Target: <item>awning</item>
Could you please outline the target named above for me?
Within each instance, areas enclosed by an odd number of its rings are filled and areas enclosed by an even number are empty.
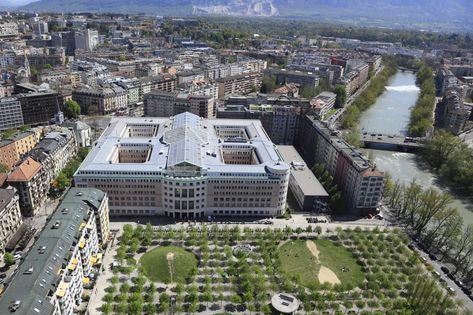
[[[72,263],[68,266],[69,270],[70,270],[74,271],[78,263],[78,258],[74,258],[71,262]]]
[[[97,257],[93,256],[90,258],[90,262],[93,266],[97,261]]]
[[[80,225],[79,231],[80,230],[81,231],[86,225],[85,221],[84,223],[83,221]]]
[[[90,278],[86,277],[84,278],[83,279],[83,284],[88,284],[90,282]]]
[[[88,225],[87,223],[87,227],[86,225],[87,229],[91,230],[89,229],[93,229],[93,226],[90,222]]]
[[[59,289],[56,293],[57,296],[62,298],[65,294],[65,290],[61,289]]]
[[[79,243],[79,247],[80,249],[84,248],[85,244],[85,240],[81,239]]]
[[[103,257],[103,253],[98,253],[97,256],[98,259],[102,259]]]

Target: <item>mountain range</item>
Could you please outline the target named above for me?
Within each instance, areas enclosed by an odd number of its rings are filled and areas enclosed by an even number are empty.
[[[324,21],[329,20],[355,22],[363,24],[394,26],[422,28],[423,24],[428,28],[446,24],[459,26],[464,28],[472,26],[473,6],[473,0],[331,0],[99,0],[40,0],[20,7],[21,10],[44,12],[102,12],[135,13],[144,12],[159,15],[204,15],[271,16],[313,18]]]

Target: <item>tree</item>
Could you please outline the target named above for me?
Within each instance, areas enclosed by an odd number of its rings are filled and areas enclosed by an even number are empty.
[[[79,117],[80,113],[81,113],[81,109],[79,105],[76,101],[72,100],[67,100],[64,104],[64,113],[66,117],[70,119]]]
[[[335,86],[334,92],[336,95],[336,97],[335,106],[340,108],[343,107],[344,107],[346,100],[347,96],[346,91],[346,89],[344,85],[339,85]]]
[[[111,304],[110,303],[106,303],[102,305],[101,310],[103,314],[109,314],[111,313],[113,309]]]
[[[13,255],[14,254],[8,253],[10,252],[5,252],[4,257],[4,262],[6,266],[10,266],[14,264],[15,264],[15,259]]]
[[[261,90],[260,88],[261,93],[269,93],[273,91],[276,87],[277,86],[276,77],[274,76],[265,76],[262,81]]]
[[[10,169],[7,165],[0,163],[0,173],[7,173],[11,170]]]

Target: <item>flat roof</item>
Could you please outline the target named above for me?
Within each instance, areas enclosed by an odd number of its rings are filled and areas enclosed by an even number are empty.
[[[290,165],[290,170],[291,174],[296,181],[298,185],[301,189],[305,196],[330,196],[315,176],[310,168],[308,168],[305,162],[294,147],[289,145],[278,145],[277,149],[286,163]]]
[[[298,310],[299,306],[299,302],[298,300],[294,295],[286,293],[280,293],[276,294],[272,297],[271,302],[272,306],[278,311],[285,314],[291,314]]]
[[[132,118],[113,118],[108,127],[97,142],[74,176],[79,176],[98,171],[109,171],[118,172],[121,176],[125,172],[154,172],[163,172],[178,164],[189,163],[203,170],[210,176],[222,172],[267,174],[267,167],[283,167],[290,168],[281,159],[259,120],[217,119],[203,119],[193,114],[187,112],[168,118],[154,117]],[[111,163],[111,154],[121,146],[143,146],[148,145],[151,149],[149,157],[145,163]],[[224,160],[222,150],[226,146],[231,146],[235,149],[241,148],[245,149],[250,147],[255,150],[260,163],[255,165],[246,165],[226,164]],[[141,128],[153,128],[153,134],[149,136],[137,137],[128,136],[130,128]],[[241,129],[248,139],[233,138],[220,135],[218,130],[222,130],[222,134],[228,129]]]

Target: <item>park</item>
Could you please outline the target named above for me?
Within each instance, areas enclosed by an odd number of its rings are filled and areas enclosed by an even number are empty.
[[[428,302],[415,295],[420,286],[427,288],[444,304],[447,314],[455,314],[456,301],[446,294],[432,273],[407,246],[409,240],[400,229],[383,229],[365,230],[360,228],[328,231],[322,234],[311,227],[304,229],[253,228],[234,226],[206,225],[176,228],[125,225],[114,253],[116,264],[106,276],[108,285],[99,310],[104,314],[166,314],[171,311],[176,314],[272,314],[271,298],[282,291],[297,298],[299,303],[297,314],[399,314],[411,308],[414,301],[419,307]]]

